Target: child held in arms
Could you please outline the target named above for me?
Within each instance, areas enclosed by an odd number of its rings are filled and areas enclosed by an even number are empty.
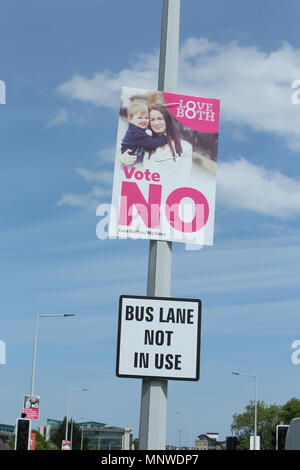
[[[152,133],[148,127],[149,123],[149,110],[146,104],[138,103],[133,103],[127,109],[129,125],[121,144],[121,150],[122,154],[130,149],[130,155],[135,155],[141,161],[146,151],[152,151],[167,144],[167,138],[163,135],[155,137],[151,137]]]

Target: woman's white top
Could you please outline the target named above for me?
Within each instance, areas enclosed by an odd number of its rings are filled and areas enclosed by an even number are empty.
[[[181,139],[182,153],[181,155],[175,154],[175,158],[174,158],[168,145],[161,147],[157,148],[155,152],[149,157],[148,153],[145,154],[143,164],[144,168],[153,171],[165,173],[172,174],[179,172],[183,176],[187,176],[191,174],[192,164],[192,145],[186,141]]]

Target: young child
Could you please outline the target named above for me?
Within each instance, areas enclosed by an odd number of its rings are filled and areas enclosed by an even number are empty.
[[[133,152],[130,152],[140,158],[144,156],[145,151],[152,151],[167,144],[167,140],[166,136],[151,137],[147,132],[152,133],[148,128],[149,120],[149,110],[146,104],[138,103],[134,103],[129,106],[127,111],[128,115],[129,125],[121,144],[121,152],[123,153],[129,149]]]

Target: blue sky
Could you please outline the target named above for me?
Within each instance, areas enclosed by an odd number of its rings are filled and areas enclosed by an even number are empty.
[[[132,428],[138,436],[140,380],[115,378],[114,372],[118,297],[122,294],[145,295],[148,249],[147,241],[98,240],[96,236],[96,204],[110,201],[114,141],[116,137],[120,86],[156,89],[162,0],[110,0],[59,0],[29,1],[2,0],[0,10],[0,80],[4,80],[7,88],[6,105],[0,105],[1,167],[0,179],[1,305],[0,339],[7,343],[7,364],[0,367],[0,422],[10,424],[21,414],[22,396],[29,391],[35,313],[76,313],[75,318],[41,319],[39,336],[36,391],[41,397],[41,424],[46,417],[59,419],[66,413],[67,389],[88,388],[86,393],[73,392],[71,396],[71,415]],[[288,5],[272,1],[182,0],[181,10],[179,90],[185,93],[222,99],[214,246],[187,252],[182,244],[173,246],[172,296],[203,299],[203,313],[200,382],[169,382],[167,442],[178,445],[180,430],[183,443],[189,444],[189,413],[193,414],[192,437],[208,431],[219,432],[222,439],[229,435],[233,412],[240,412],[254,395],[253,379],[230,375],[235,370],[258,375],[259,399],[280,404],[299,394],[300,367],[291,363],[291,342],[300,338],[299,324],[300,186],[300,106],[292,103],[292,82],[300,78],[299,2],[290,0]]]

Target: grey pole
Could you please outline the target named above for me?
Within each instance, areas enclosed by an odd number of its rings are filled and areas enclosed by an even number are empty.
[[[168,380],[159,380],[143,379],[142,383],[141,402],[139,446],[140,450],[164,450],[166,445],[167,390],[168,386]],[[177,86],[178,66],[179,36],[180,0],[163,0],[162,29],[161,34],[160,57],[159,67],[158,90],[176,91]],[[151,240],[149,248],[148,271],[148,277],[147,296],[162,296],[169,297],[171,292],[171,271],[172,243],[168,242]]]
[[[73,427],[74,421],[71,417],[71,429],[70,444],[71,450],[73,450]]]
[[[180,14],[180,0],[163,0],[162,26],[161,33],[160,54],[158,80],[158,90],[177,91],[178,72],[179,52],[179,36]]]
[[[175,413],[179,415],[186,414],[189,418],[189,448],[191,451],[192,447],[192,414],[188,412],[177,412]]]
[[[35,377],[36,361],[37,343],[38,329],[39,315],[36,315],[35,320],[35,331],[34,344],[33,353],[32,368],[31,387],[31,396],[34,396]]]
[[[70,394],[70,390],[68,390],[67,393],[67,405],[66,422],[65,437],[65,441],[69,440],[68,439],[68,425],[69,409]]]
[[[37,314],[35,317],[35,330],[34,343],[33,352],[32,367],[31,388],[31,396],[34,396],[35,379],[36,365],[37,346],[38,328],[39,322],[39,318],[48,317],[66,317],[75,316],[75,314],[67,313],[63,313],[65,314]]]
[[[67,405],[66,422],[65,437],[65,441],[69,440],[68,439],[68,431],[69,417],[70,399],[70,392],[75,391],[77,391],[84,392],[89,390],[87,388],[83,388],[81,389],[68,389],[67,392]],[[72,429],[71,431],[71,437],[72,435]]]
[[[256,438],[257,440],[257,377],[255,374],[254,378],[255,376],[255,415],[254,432],[254,450],[258,450],[257,447]]]
[[[83,450],[83,426],[81,426],[81,445],[80,450]]]
[[[253,374],[249,374],[237,372],[232,372],[232,374],[236,375],[252,377],[255,379],[255,393],[254,412],[254,435],[253,450],[258,450],[257,447],[257,403],[257,375]]]

